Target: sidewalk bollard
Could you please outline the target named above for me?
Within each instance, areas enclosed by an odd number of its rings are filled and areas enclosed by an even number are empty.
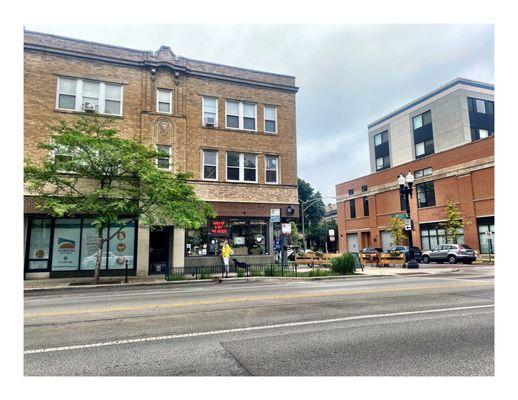
[[[126,259],[125,262],[125,283],[128,283],[128,259]]]

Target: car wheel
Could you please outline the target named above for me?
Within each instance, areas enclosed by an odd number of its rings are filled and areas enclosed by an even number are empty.
[[[448,262],[451,264],[456,264],[457,262],[457,260],[455,256],[454,255],[450,255],[448,258]]]
[[[425,255],[426,256],[422,256],[422,263],[426,264],[430,263],[430,259],[429,257]]]

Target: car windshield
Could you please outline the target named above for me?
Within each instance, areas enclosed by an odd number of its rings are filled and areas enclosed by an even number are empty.
[[[463,248],[466,249],[471,249],[471,247],[467,245],[464,244],[460,246]]]

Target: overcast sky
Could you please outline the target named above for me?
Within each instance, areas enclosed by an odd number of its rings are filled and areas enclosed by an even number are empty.
[[[494,83],[494,31],[491,25],[196,25],[26,25],[27,29],[145,50],[156,50],[162,45],[170,46],[175,54],[185,57],[272,72],[294,75],[300,89],[297,98],[298,175],[310,183],[325,196],[335,196],[334,185],[369,173],[367,124],[412,100],[457,77],[461,77]],[[326,203],[334,200],[325,198]]]

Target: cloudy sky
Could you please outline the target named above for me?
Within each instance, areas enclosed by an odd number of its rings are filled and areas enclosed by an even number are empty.
[[[232,25],[112,25],[26,25],[26,29],[62,35],[145,50],[156,50],[162,45],[169,45],[175,53],[185,57],[273,72],[294,75],[300,88],[297,97],[298,176],[309,182],[325,196],[334,196],[334,185],[369,173],[367,124],[410,101],[457,77],[461,77],[494,83],[494,31],[492,25]]]

